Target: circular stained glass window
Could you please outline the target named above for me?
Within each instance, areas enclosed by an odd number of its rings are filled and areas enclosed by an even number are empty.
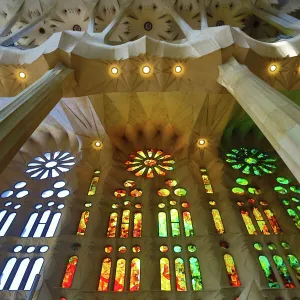
[[[160,247],[160,252],[165,253],[168,251],[168,247],[164,245],[163,245],[161,246]]]
[[[131,202],[129,201],[124,201],[124,206],[128,206],[127,207],[131,205]]]
[[[7,190],[5,191],[1,194],[1,198],[7,198],[13,195],[13,191],[11,190]]]
[[[138,197],[142,196],[142,192],[143,193],[141,189],[135,189],[131,191],[130,190],[130,195],[133,197]]]
[[[119,252],[123,254],[127,252],[127,250],[126,246],[120,246],[118,249]]]
[[[290,190],[295,193],[299,193],[300,195],[300,186],[290,186]]]
[[[277,177],[276,180],[278,183],[286,185],[287,184],[289,184],[289,180],[287,178],[283,177]]]
[[[167,180],[166,179],[165,184],[169,187],[174,187],[179,183],[175,180],[171,179]]]
[[[68,190],[61,190],[61,191],[57,193],[57,197],[62,198],[67,197],[70,193],[70,191]]]
[[[167,189],[159,189],[157,192],[158,195],[162,197],[166,197],[170,195],[170,191]]]
[[[164,208],[165,206],[165,204],[163,203],[159,203],[158,206],[160,208]]]
[[[114,203],[113,205],[112,203],[112,208],[115,209],[116,209],[120,206],[118,204]]]
[[[264,248],[263,247],[260,243],[256,242],[255,244],[254,242],[254,248],[259,251],[260,251]]]
[[[126,191],[122,189],[119,189],[115,191],[114,194],[115,197],[120,198],[126,196]]]
[[[196,246],[194,245],[188,245],[187,250],[188,248],[188,251],[192,253],[196,251]]]
[[[22,190],[24,191],[21,191],[18,193],[16,195],[17,198],[22,198],[28,195],[30,193],[26,190]]]
[[[59,209],[62,209],[66,206],[64,204],[60,204],[56,207]]]
[[[139,253],[141,251],[141,247],[139,246],[133,246],[132,248],[132,252],[135,253]]]
[[[124,182],[124,186],[127,187],[134,187],[135,185],[135,181],[133,180],[127,180]]]
[[[172,200],[168,203],[170,203],[170,205],[176,205],[177,202],[174,200]]]
[[[46,191],[42,192],[41,196],[44,198],[48,198],[52,196],[53,196],[54,192],[53,190],[44,190]]]
[[[243,185],[244,186],[249,184],[249,181],[247,179],[243,178],[237,178],[236,181],[236,183],[240,184],[238,185]]]
[[[10,201],[5,203],[5,207],[7,207],[11,205],[13,203]]]
[[[43,245],[40,249],[40,253],[44,253],[48,251],[49,247],[45,245],[44,247]]]
[[[255,199],[248,199],[248,202],[252,204],[256,203],[255,202]]]
[[[260,204],[263,206],[268,206],[268,203],[265,201],[260,201]]]
[[[244,206],[244,202],[240,201],[239,202],[238,200],[237,205],[241,207]]]
[[[298,203],[300,202],[300,200],[298,198],[292,197],[292,201]]]
[[[277,249],[276,245],[272,243],[269,243],[268,246],[269,249],[273,251]]]
[[[66,184],[66,182],[64,181],[58,181],[56,182],[55,182],[53,186],[55,187],[53,188],[57,188],[56,189],[64,187]]]
[[[21,204],[16,204],[14,207],[14,209],[19,209],[21,206]]]
[[[281,242],[281,246],[286,250],[289,250],[290,249],[290,245],[286,242]]]
[[[106,253],[111,253],[113,251],[113,247],[109,245],[110,246],[106,246],[104,249]],[[125,251],[126,253],[126,250]]]
[[[54,205],[56,203],[52,201],[50,201],[50,203],[49,201],[47,205],[49,206],[49,207]]]
[[[92,206],[92,203],[90,202],[86,202],[85,205],[86,208],[88,208]]]
[[[26,182],[22,181],[17,183],[16,183],[14,187],[17,189],[18,189],[22,188],[26,186]]]
[[[29,253],[31,253],[35,251],[35,247],[33,246],[29,246],[31,247],[28,247],[26,252]]]
[[[209,201],[209,204],[212,206],[216,206],[216,201]]]
[[[135,203],[135,208],[140,209],[142,208],[142,204],[138,203],[136,205]]]
[[[179,253],[182,252],[182,247],[178,245],[177,245],[173,247],[173,249],[175,253]]]
[[[16,245],[18,246],[14,247],[13,252],[16,253],[17,253],[21,251],[23,247],[20,245]]]
[[[245,193],[244,189],[243,189],[239,187],[236,187],[232,188],[232,191],[233,193],[241,196],[245,194]]]
[[[291,205],[290,204],[290,201],[288,200],[282,200],[282,203],[287,206]]]
[[[174,194],[177,196],[181,196],[179,197],[184,196],[187,194],[187,191],[183,188],[178,188],[174,190]]]
[[[287,189],[281,186],[277,186],[275,187],[274,188],[274,189],[277,193],[282,194],[287,194],[288,193]]]
[[[182,202],[182,204],[181,204],[183,208],[188,208],[189,207],[189,203],[187,202]]]
[[[39,209],[42,208],[43,205],[41,204],[37,204],[35,207],[35,209]]]
[[[254,195],[258,195],[261,194],[261,190],[253,187],[249,187],[248,190],[248,192]]]
[[[221,240],[220,245],[223,249],[228,249],[229,247],[229,243],[226,242],[226,241],[222,241]]]

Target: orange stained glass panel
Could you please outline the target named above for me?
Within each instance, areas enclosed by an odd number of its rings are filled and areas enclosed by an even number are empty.
[[[158,195],[162,197],[166,197],[170,195],[170,191],[167,189],[159,189],[157,192]]]
[[[164,291],[171,291],[171,283],[170,278],[171,280],[170,271],[170,267],[168,258],[161,258],[160,261],[160,266],[161,284],[161,290]]]
[[[129,226],[130,214],[130,210],[124,210],[123,212],[122,219],[122,223],[121,227],[120,238],[128,238],[129,236]]]
[[[120,198],[126,196],[126,191],[122,189],[119,189],[115,191],[114,194],[115,197]]]
[[[146,167],[142,168],[142,169],[135,173],[135,176],[139,177],[143,175],[146,169]]]
[[[176,287],[177,291],[185,291],[187,290],[186,279],[185,275],[184,262],[182,258],[179,258],[175,259],[175,264],[176,282]]]
[[[135,181],[133,180],[126,180],[124,183],[124,187],[134,187],[135,185]]]
[[[87,224],[89,219],[90,213],[89,211],[84,211],[81,216],[77,232],[77,235],[84,235],[86,230]]]
[[[157,174],[161,176],[165,176],[166,174],[167,173],[163,171],[157,167],[154,167],[155,170]]]
[[[141,237],[142,235],[142,213],[138,212],[134,213],[134,222],[133,237]]]
[[[95,195],[97,187],[97,185],[99,181],[100,177],[98,175],[94,176],[93,176],[88,192],[89,197],[91,195]]]
[[[153,178],[154,176],[153,169],[151,168],[149,168],[147,172],[147,173],[146,177],[149,178]]]
[[[257,235],[257,233],[252,221],[249,215],[248,211],[242,210],[241,213],[243,220],[245,224],[247,230],[250,235]]]
[[[126,262],[125,259],[118,259],[117,262],[116,268],[116,272],[114,286],[114,291],[116,292],[120,292],[124,291],[125,277],[126,266]]]
[[[231,286],[237,287],[241,286],[241,283],[236,269],[234,261],[232,256],[228,254],[225,254],[224,256],[224,260],[226,268],[226,269]]]
[[[140,261],[138,258],[134,258],[133,260],[132,258],[131,265],[130,282],[130,291],[136,291],[140,290]]]
[[[167,186],[172,187],[176,186],[178,183],[177,181],[173,179],[168,179],[170,180],[166,180],[165,183]]]
[[[217,231],[218,234],[223,234],[225,231],[224,226],[222,221],[221,216],[218,209],[212,209],[212,214],[215,225],[215,227]]]
[[[143,193],[141,189],[135,189],[131,191],[130,194],[132,197],[138,197],[142,196],[142,192]]]
[[[283,232],[282,231],[278,223],[276,218],[270,209],[266,209],[265,211],[264,209],[264,212],[273,230],[275,234],[279,234]]]
[[[109,283],[111,268],[111,259],[109,258],[105,258],[103,261],[102,265],[100,278],[98,287],[98,291],[103,291],[107,292],[109,289]]]
[[[74,277],[78,262],[78,257],[76,256],[71,256],[69,260],[65,273],[62,284],[62,288],[71,288],[73,281]]]
[[[109,220],[108,228],[107,233],[107,237],[111,238],[116,236],[117,223],[118,219],[118,214],[114,212],[115,213],[111,213]]]
[[[265,235],[270,235],[270,233],[266,223],[265,222],[261,213],[257,207],[253,207],[252,210],[254,216],[260,229],[261,233],[263,233]]]

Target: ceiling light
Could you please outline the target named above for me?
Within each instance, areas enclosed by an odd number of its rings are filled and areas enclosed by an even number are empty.
[[[144,66],[142,70],[144,74],[149,74],[151,70],[149,66]]]
[[[205,144],[205,140],[204,139],[200,139],[198,142],[200,146],[201,144],[201,146]]]
[[[19,72],[19,76],[21,79],[25,79],[26,77],[26,73],[24,72]]]
[[[274,64],[273,63],[270,67],[270,70],[271,72],[275,72],[277,70],[277,66]]]
[[[176,73],[180,73],[182,71],[182,67],[180,66],[175,66],[175,71]]]
[[[119,73],[117,72],[119,72],[117,67],[112,67],[111,69],[111,73],[115,75]]]
[[[94,143],[95,147],[97,147],[98,148],[102,146],[102,142],[98,141],[95,141]]]

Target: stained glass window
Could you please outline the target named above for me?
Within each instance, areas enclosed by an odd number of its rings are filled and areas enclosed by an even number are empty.
[[[109,284],[111,268],[112,263],[110,258],[105,258],[103,261],[102,265],[100,278],[98,287],[98,291],[108,291],[109,289]]]
[[[131,265],[130,282],[130,291],[138,291],[140,288],[140,261],[138,258],[134,258],[133,260],[132,258]]]
[[[297,228],[300,230],[300,220],[299,216],[295,210],[290,208],[288,209],[287,210],[287,211],[289,215],[289,217],[290,215],[292,219]]]
[[[170,212],[171,219],[171,223],[172,235],[173,237],[180,236],[180,230],[179,219],[178,210],[176,209],[171,209]]]
[[[142,235],[142,213],[138,212],[137,212],[135,213],[134,214],[134,224],[133,233],[133,237],[141,237]]]
[[[206,172],[207,172],[205,168],[202,168],[201,171],[202,175],[200,176],[202,176],[202,180],[205,188],[206,193],[211,194],[213,193],[213,190],[208,176]]]
[[[159,212],[158,217],[159,236],[160,237],[167,237],[168,233],[167,232],[167,224],[166,213],[164,212]]]
[[[116,292],[120,292],[124,291],[125,281],[125,279],[126,263],[125,259],[118,259],[117,262],[115,278],[114,287],[114,291]]]
[[[186,189],[182,188],[178,188],[174,190],[174,194],[177,196],[181,197],[186,195],[187,193]]]
[[[177,291],[185,291],[187,290],[185,273],[184,262],[182,258],[178,258],[176,259],[175,260],[175,267],[176,283],[176,287]]]
[[[118,214],[114,212],[115,213],[111,213],[109,220],[108,228],[107,233],[107,237],[112,238],[116,236],[117,223],[118,219]]]
[[[171,291],[171,283],[170,278],[171,280],[170,271],[170,266],[168,258],[161,258],[160,261],[160,267],[161,285],[161,290],[164,291]]]
[[[130,214],[130,210],[124,210],[122,216],[122,222],[121,227],[120,238],[128,238],[129,234],[129,228]]]
[[[62,284],[62,288],[71,288],[73,281],[74,277],[78,262],[78,257],[76,256],[71,256],[69,260],[65,273]]]
[[[260,229],[261,233],[263,233],[265,235],[270,235],[269,229],[268,228],[265,222],[261,213],[257,207],[253,207],[252,210],[254,216]]]
[[[275,234],[280,234],[282,232],[280,227],[277,221],[277,220],[274,215],[270,209],[265,209],[264,212],[273,230]]]
[[[228,254],[225,254],[224,256],[224,260],[226,268],[226,269],[230,283],[231,286],[237,287],[241,285],[241,283],[236,269],[234,261],[232,256]]]
[[[300,282],[300,264],[298,259],[295,255],[289,254],[287,255],[287,259],[290,265],[294,270],[296,274],[296,276],[299,282]]]
[[[268,283],[268,286],[271,288],[280,288],[280,286],[274,274],[270,264],[269,261],[266,256],[261,255],[260,257],[259,255],[259,261],[262,269],[264,273]]]
[[[194,235],[194,233],[192,221],[190,212],[184,211],[183,214],[183,220],[185,233],[186,237],[189,237]]]
[[[191,277],[192,279],[192,287],[194,291],[198,291],[203,289],[202,277],[201,276],[200,267],[198,259],[195,257],[190,257],[189,260]]]
[[[250,216],[249,215],[248,211],[243,210],[242,209],[241,214],[242,217],[248,232],[251,235],[257,235],[257,233],[255,228],[253,224]]]
[[[0,283],[0,290],[3,290],[10,275],[17,261],[17,258],[13,257],[8,260],[4,268],[0,277],[1,278]]]
[[[96,170],[98,171],[95,171],[89,188],[88,193],[89,196],[94,195],[95,195],[97,187],[97,185],[99,181],[100,177],[99,178],[100,171]]]
[[[16,213],[10,213],[2,226],[1,225],[0,232],[0,236],[5,236],[6,233],[13,221],[16,216]],[[6,211],[2,211],[3,213],[2,212],[2,217],[4,217],[6,213]]]
[[[283,281],[285,287],[288,288],[296,288],[295,283],[294,285],[293,281],[290,276],[286,266],[281,256],[277,255],[273,255],[273,259],[277,269]]]
[[[31,289],[36,275],[39,274],[42,268],[44,261],[44,259],[42,258],[37,258],[34,263],[32,267],[31,271],[27,280],[24,290],[29,290]]]
[[[19,266],[12,282],[9,288],[9,290],[19,290],[20,288],[21,283],[27,269],[30,262],[30,259],[28,258],[26,258],[22,260]]]
[[[82,237],[85,233],[87,225],[89,219],[90,213],[89,211],[84,211],[81,216],[77,232],[77,235],[82,235]]]
[[[212,214],[215,226],[216,229],[218,234],[223,234],[225,231],[221,217],[221,216],[218,209],[212,209]]]

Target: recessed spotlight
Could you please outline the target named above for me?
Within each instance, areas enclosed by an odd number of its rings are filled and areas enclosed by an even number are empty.
[[[203,139],[201,139],[198,141],[199,145],[204,145],[205,144],[205,140]]]
[[[152,69],[148,66],[144,66],[142,70],[144,74],[149,74],[151,70]]]
[[[176,73],[180,73],[182,71],[182,67],[180,66],[175,66],[175,71]]]
[[[102,146],[102,142],[98,141],[95,141],[94,143],[95,147],[97,147],[98,148]]]
[[[270,67],[270,70],[271,72],[275,72],[277,70],[277,66],[274,64],[273,63]]]
[[[26,77],[26,73],[24,72],[19,72],[19,76],[21,79],[25,79]]]
[[[119,71],[117,67],[112,67],[111,69],[111,73],[115,75],[118,74]]]

